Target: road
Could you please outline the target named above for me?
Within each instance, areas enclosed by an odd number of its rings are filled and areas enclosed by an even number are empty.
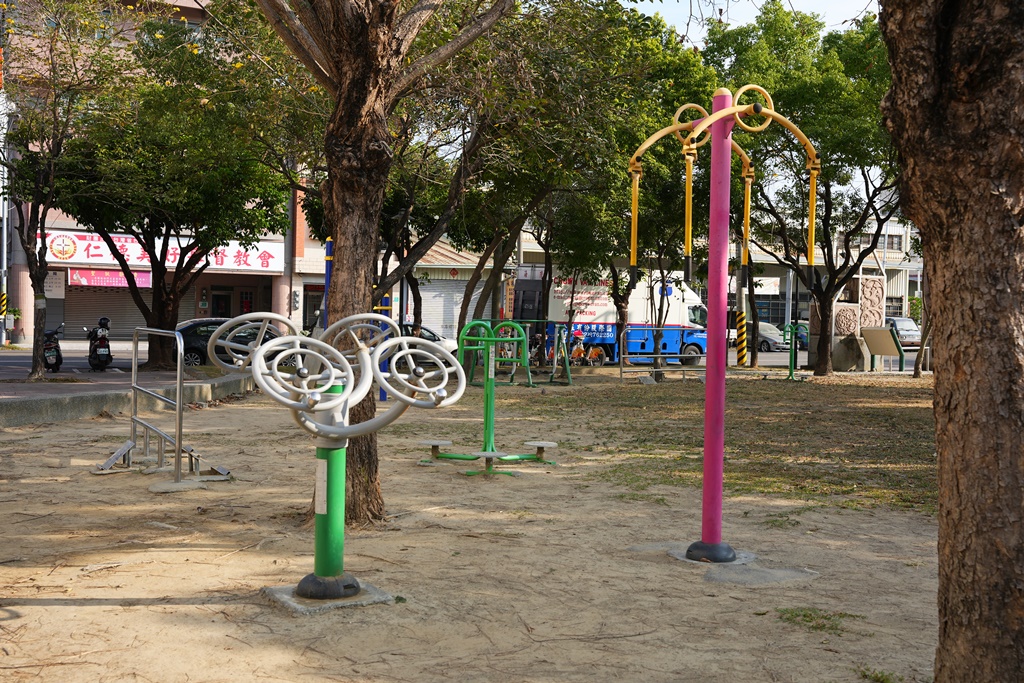
[[[79,340],[61,340],[61,346],[63,361],[60,373],[72,375],[79,374],[95,375],[89,366],[87,358],[88,342]],[[31,367],[31,352],[27,349],[20,350],[5,350],[0,353],[0,376],[10,378],[21,374],[26,375]],[[113,364],[104,372],[131,372],[132,342],[116,341],[112,343]],[[139,363],[145,363],[147,356],[147,344],[140,341]]]

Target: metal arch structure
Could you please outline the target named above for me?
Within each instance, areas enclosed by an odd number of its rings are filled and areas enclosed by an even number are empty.
[[[816,180],[820,170],[820,157],[813,145],[798,127],[776,111],[770,95],[761,86],[745,85],[734,94],[722,87],[714,93],[711,114],[698,105],[688,104],[678,109],[671,125],[660,130],[642,143],[631,158],[628,169],[632,177],[631,254],[631,286],[637,279],[637,238],[640,179],[642,175],[641,156],[662,138],[673,135],[680,141],[686,162],[685,235],[686,280],[690,277],[692,266],[692,171],[697,148],[711,143],[711,188],[709,226],[708,309],[708,348],[705,390],[704,457],[701,540],[691,544],[686,553],[687,559],[714,562],[732,562],[737,554],[722,538],[722,515],[725,414],[725,373],[727,361],[727,303],[731,154],[736,153],[743,163],[744,195],[744,233],[741,258],[744,271],[749,257],[749,229],[750,195],[755,173],[749,158],[731,138],[734,125],[748,132],[761,132],[774,121],[790,131],[805,150],[810,177],[807,249],[809,275],[813,278],[815,234]],[[758,92],[767,104],[736,104],[747,90]],[[689,109],[695,109],[701,116],[693,121],[680,122],[679,117]],[[759,115],[765,119],[757,125],[748,125],[743,119]]]
[[[349,438],[373,433],[397,420],[409,407],[434,408],[450,406],[461,398],[466,386],[466,375],[457,360],[439,345],[424,339],[399,336],[397,326],[387,317],[377,314],[354,315],[330,325],[319,338],[289,334],[264,342],[267,331],[273,325],[278,333],[294,327],[279,315],[260,313],[236,317],[218,328],[208,343],[209,358],[217,358],[216,350],[221,349],[233,360],[231,364],[220,362],[219,366],[235,372],[250,372],[258,386],[271,398],[291,411],[296,424],[317,437],[316,459],[314,572],[304,577],[295,588],[295,596],[310,599],[335,599],[355,596],[362,590],[358,581],[344,570],[344,537],[346,454]],[[397,399],[387,411],[363,423],[349,424],[350,409],[368,395],[374,382]],[[250,345],[232,341],[240,327],[257,330],[257,338]],[[384,360],[391,358],[390,371],[381,369]]]

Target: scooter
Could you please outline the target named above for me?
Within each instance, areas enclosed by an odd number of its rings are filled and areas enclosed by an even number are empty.
[[[44,330],[43,356],[44,367],[51,372],[59,372],[63,359],[58,336],[63,334],[64,326],[63,321],[55,330]]]
[[[110,320],[106,317],[100,317],[97,326],[90,330],[83,328],[88,334],[89,345],[88,362],[93,371],[104,371],[110,364],[113,358],[108,337]]]

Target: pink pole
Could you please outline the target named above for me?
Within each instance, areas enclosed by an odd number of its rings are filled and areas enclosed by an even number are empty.
[[[703,490],[701,541],[691,544],[687,551],[687,559],[729,563],[735,559],[735,551],[727,544],[722,542],[722,516],[725,413],[725,380],[727,361],[727,302],[731,153],[731,134],[734,123],[733,117],[726,117],[710,126],[711,164],[710,216],[708,295],[708,312]],[[714,93],[712,113],[732,106],[732,94],[722,87]]]

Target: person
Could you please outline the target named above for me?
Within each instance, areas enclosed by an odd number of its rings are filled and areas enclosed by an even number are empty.
[[[414,337],[421,337],[421,326],[414,324],[411,329],[410,335]]]

